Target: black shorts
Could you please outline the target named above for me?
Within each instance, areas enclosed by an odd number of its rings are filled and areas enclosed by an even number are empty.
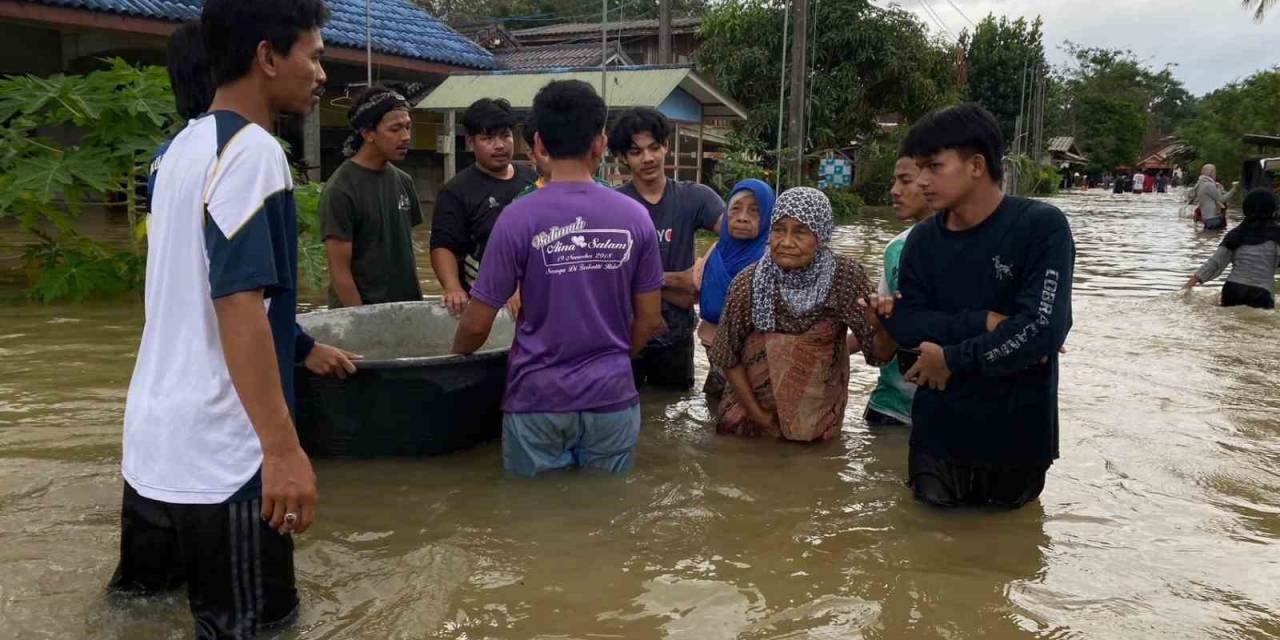
[[[1274,297],[1271,291],[1258,287],[1227,281],[1223,286],[1221,293],[1221,306],[1226,307],[1242,305],[1262,309],[1275,309]]]
[[[694,341],[691,335],[687,340],[674,345],[659,347],[646,347],[637,358],[632,360],[633,372],[637,388],[647,386],[666,390],[687,391],[694,387],[694,368],[693,363]]]
[[[186,586],[197,639],[247,639],[293,622],[298,609],[291,536],[279,534],[260,518],[261,497],[218,504],[177,504],[161,502],[140,496],[126,481],[122,503],[120,561],[107,589],[114,595],[152,595]]]
[[[977,467],[964,465],[933,455],[912,446],[909,455],[909,483],[917,500],[940,507],[975,506],[991,506],[1016,509],[1038,498],[1043,489],[1048,467]]]
[[[868,405],[864,412],[864,420],[868,426],[880,427],[909,426],[907,423],[897,418],[876,410]]]

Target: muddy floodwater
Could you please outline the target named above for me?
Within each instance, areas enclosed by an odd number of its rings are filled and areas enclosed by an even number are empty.
[[[876,372],[856,360],[842,437],[816,447],[715,436],[707,403],[699,394],[648,394],[635,470],[624,478],[562,473],[527,482],[502,476],[498,443],[442,458],[387,461],[317,460],[322,504],[313,531],[297,539],[297,572],[303,604],[299,624],[283,638],[626,639],[903,638],[1277,638],[1280,634],[1280,320],[1274,312],[1217,308],[1215,285],[1182,296],[1177,288],[1219,240],[1193,232],[1174,195],[1088,193],[1053,199],[1069,216],[1076,238],[1075,322],[1062,363],[1061,452],[1040,502],[1017,512],[935,511],[913,503],[905,486],[907,432],[869,429],[859,419]],[[11,282],[0,287],[0,638],[188,638],[191,632],[184,594],[114,606],[101,597],[117,554],[121,419],[142,320],[140,303],[31,306]],[[837,231],[837,247],[880,272],[880,248],[902,228],[885,214],[872,214]],[[2,235],[5,254],[14,254],[13,235]]]

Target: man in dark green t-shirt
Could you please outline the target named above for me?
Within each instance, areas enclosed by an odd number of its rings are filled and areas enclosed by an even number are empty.
[[[320,218],[330,270],[329,305],[333,308],[406,301],[422,300],[412,240],[412,228],[424,221],[412,178],[390,162],[405,160],[410,145],[412,126],[407,100],[389,88],[373,87],[355,99],[348,116],[353,132],[344,146],[344,153],[350,157],[329,178],[320,201]]]

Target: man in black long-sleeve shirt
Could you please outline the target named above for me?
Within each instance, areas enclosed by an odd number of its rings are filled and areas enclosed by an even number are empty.
[[[920,356],[906,377],[920,386],[914,401],[909,466],[910,482],[917,499],[937,505],[988,504],[1016,508],[1039,497],[1048,467],[1058,455],[1058,353],[1072,324],[1071,307],[1074,243],[1065,215],[1049,204],[1003,194],[999,186],[1004,145],[995,119],[978,105],[963,105],[934,112],[914,126],[903,143],[903,152],[918,159],[922,169],[918,181],[931,207],[941,212],[912,231],[901,258],[899,289],[902,296],[886,326],[901,346],[920,349]]]

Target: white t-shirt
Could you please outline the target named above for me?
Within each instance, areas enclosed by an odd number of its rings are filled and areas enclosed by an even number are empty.
[[[286,397],[291,402],[295,343],[304,340],[296,326],[296,218],[290,170],[282,148],[267,131],[232,112],[215,112],[193,121],[173,139],[152,164],[145,299],[146,320],[125,410],[122,471],[124,478],[141,496],[169,503],[208,504],[224,502],[255,480],[263,458],[259,440],[232,384],[224,358],[213,300],[236,292],[263,289],[267,296],[266,309]]]
[[[1136,173],[1133,177],[1133,181],[1131,189],[1136,191],[1139,190],[1143,190],[1144,188],[1146,176],[1142,173]]]

